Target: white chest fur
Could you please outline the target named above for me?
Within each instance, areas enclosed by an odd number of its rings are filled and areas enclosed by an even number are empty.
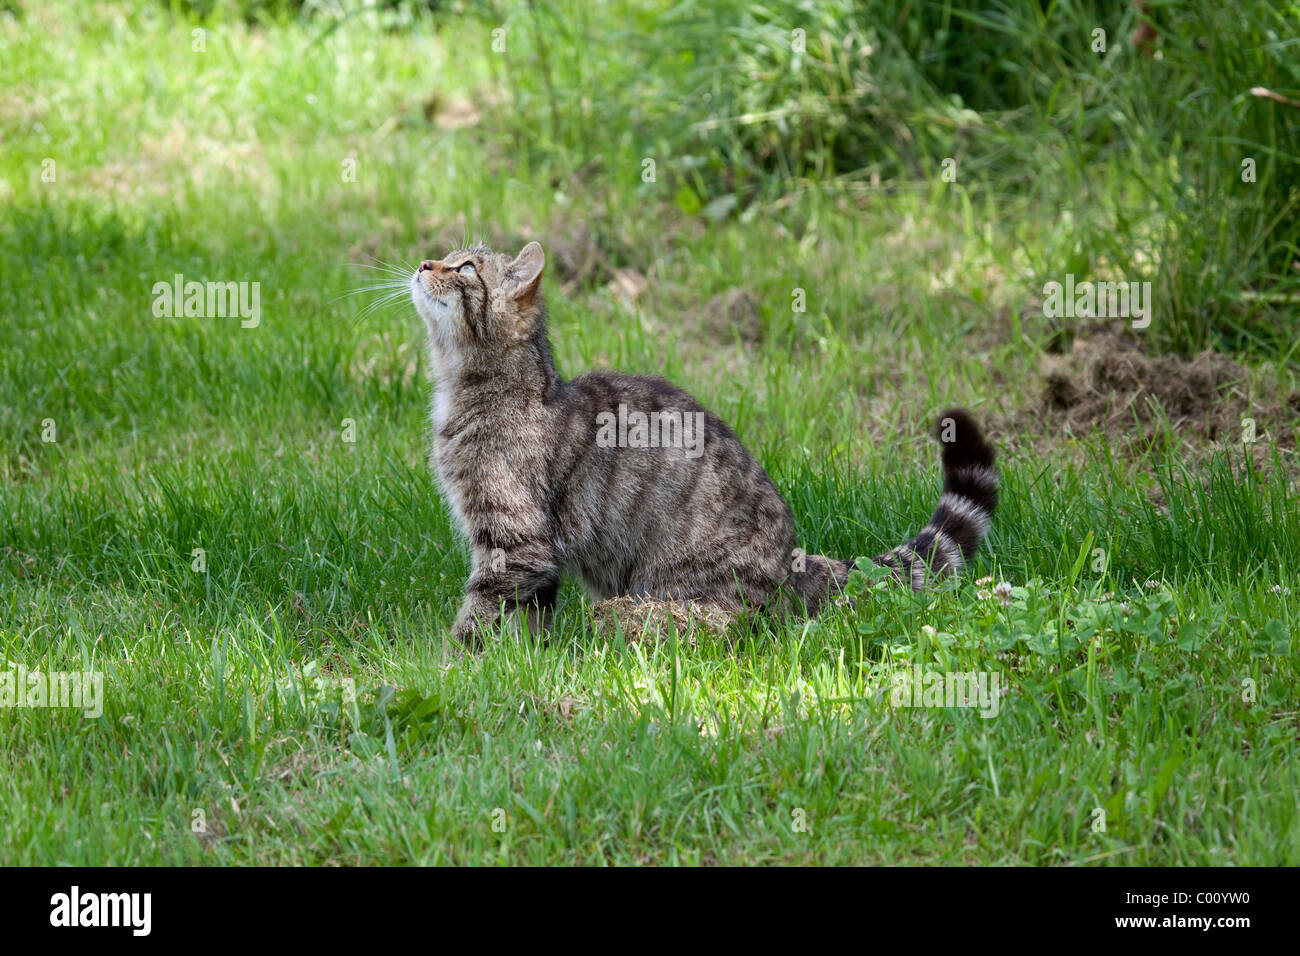
[[[467,536],[464,491],[450,477],[443,465],[440,453],[441,436],[454,412],[454,389],[452,385],[456,371],[455,365],[435,347],[430,347],[430,355],[436,381],[431,403],[430,418],[432,430],[432,465],[441,490],[461,534]]]

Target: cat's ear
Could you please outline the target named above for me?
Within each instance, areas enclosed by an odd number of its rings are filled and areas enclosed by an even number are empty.
[[[511,280],[510,295],[518,301],[536,294],[545,265],[545,256],[541,245],[535,241],[530,241],[507,268],[507,273]]]

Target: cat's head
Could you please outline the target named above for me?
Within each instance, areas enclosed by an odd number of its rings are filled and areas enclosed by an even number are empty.
[[[426,323],[431,337],[444,350],[460,353],[485,349],[497,349],[534,337],[543,315],[540,282],[546,258],[540,244],[534,241],[528,243],[516,257],[497,253],[482,244],[452,251],[440,260],[425,260],[411,278],[411,294],[416,309]]]

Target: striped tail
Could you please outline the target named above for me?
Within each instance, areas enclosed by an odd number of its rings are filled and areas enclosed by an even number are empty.
[[[994,465],[994,451],[985,440],[970,414],[960,409],[950,409],[939,417],[936,433],[942,445],[941,455],[944,478],[942,495],[930,521],[915,537],[889,552],[871,559],[876,563],[890,567],[900,579],[917,591],[922,590],[928,576],[942,577],[958,574],[986,536],[998,499],[998,475]]]

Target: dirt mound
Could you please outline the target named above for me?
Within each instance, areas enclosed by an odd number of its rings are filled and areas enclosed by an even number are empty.
[[[667,639],[675,629],[678,635],[684,637],[690,646],[694,646],[697,632],[725,633],[736,618],[718,609],[695,604],[671,601],[665,602],[619,597],[597,603],[591,610],[591,619],[597,631],[603,630],[610,635],[621,632],[628,641]]]
[[[1044,383],[1042,410],[1049,419],[1060,421],[1081,432],[1094,427],[1119,439],[1153,439],[1165,420],[1178,435],[1204,443],[1241,443],[1249,425],[1244,419],[1253,420],[1258,445],[1273,442],[1287,448],[1294,448],[1293,432],[1300,395],[1292,395],[1285,404],[1274,399],[1250,396],[1248,371],[1228,357],[1208,350],[1191,359],[1169,355],[1147,355],[1131,335],[1105,330],[1075,340],[1068,354],[1046,356],[1042,371]]]

